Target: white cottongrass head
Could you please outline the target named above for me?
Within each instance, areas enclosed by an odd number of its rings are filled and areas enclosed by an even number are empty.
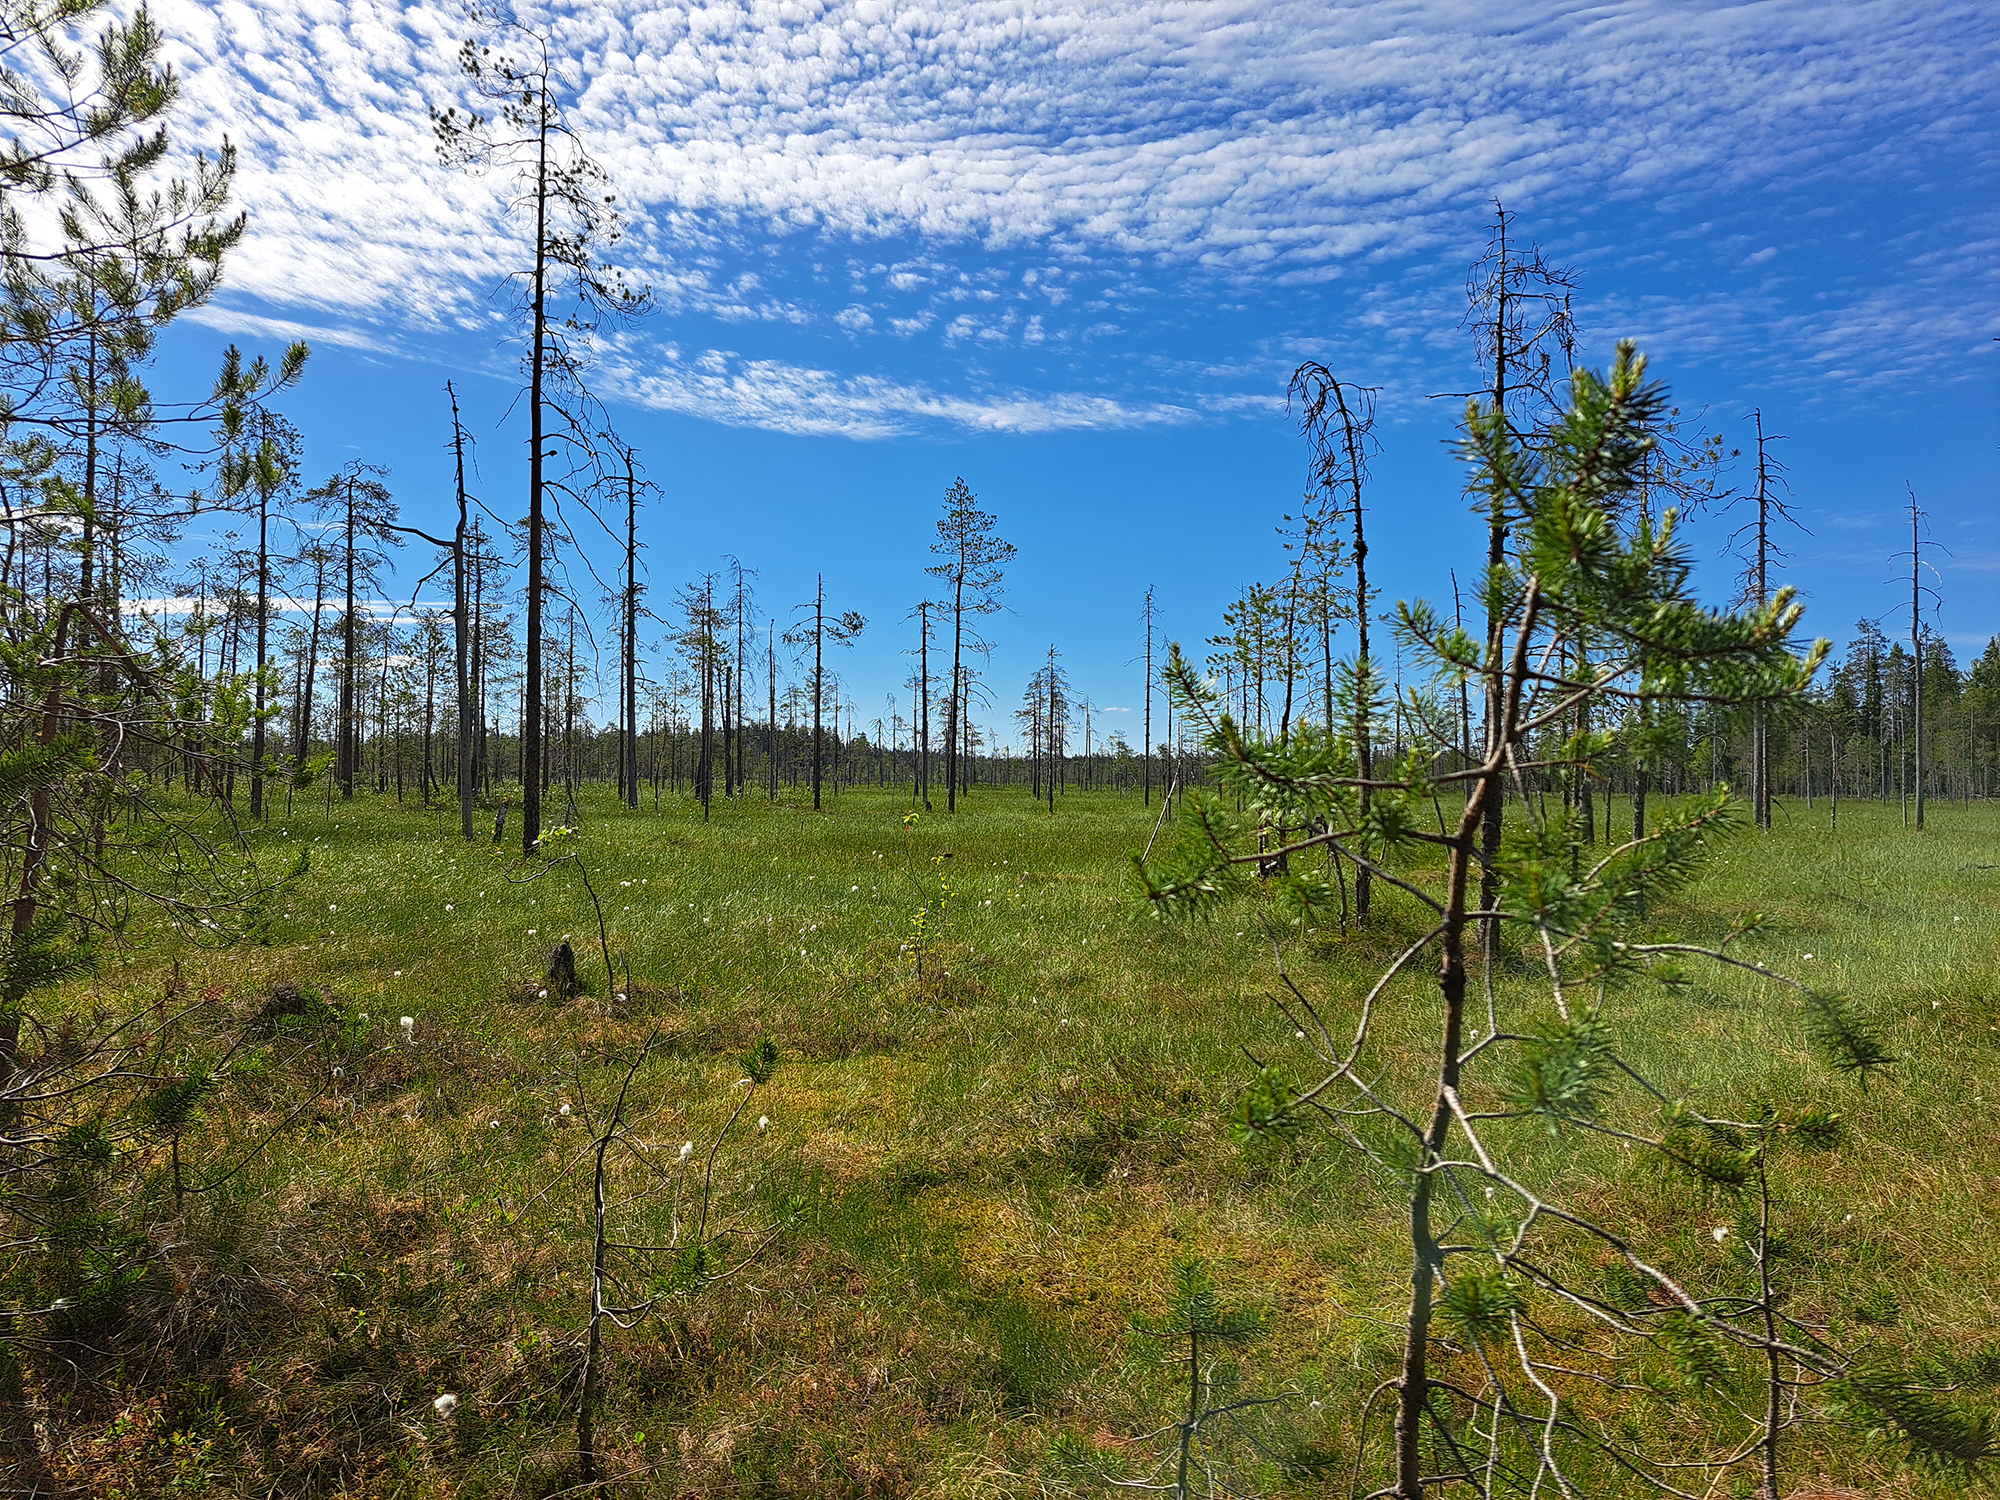
[[[433,1408],[439,1417],[448,1419],[453,1416],[460,1403],[460,1399],[455,1393],[445,1392],[434,1398]]]
[[[766,1131],[770,1124],[769,1116],[759,1116],[756,1127],[759,1132]]]
[[[1716,1226],[1711,1230],[1712,1238],[1718,1243],[1723,1242],[1727,1237],[1729,1233],[1729,1229],[1725,1226]]]
[[[566,1102],[561,1105],[558,1114],[564,1117],[569,1117],[572,1113],[572,1106]]]
[[[683,1142],[678,1154],[679,1161],[686,1162],[692,1156],[694,1148],[692,1141]]]

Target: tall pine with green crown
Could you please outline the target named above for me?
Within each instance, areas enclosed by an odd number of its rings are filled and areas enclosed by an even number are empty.
[[[977,508],[977,497],[959,476],[946,493],[931,552],[942,560],[926,570],[948,588],[953,627],[952,672],[946,707],[946,811],[955,812],[965,760],[969,755],[968,711],[969,685],[964,659],[967,650],[989,651],[992,644],[969,625],[979,617],[998,611],[1004,565],[1015,556],[1015,548],[996,535],[996,517]]]

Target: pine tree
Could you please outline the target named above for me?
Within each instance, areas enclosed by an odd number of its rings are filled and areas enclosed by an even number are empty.
[[[0,0],[0,439],[7,488],[45,516],[83,521],[76,569],[46,567],[38,599],[14,537],[0,579],[0,805],[11,890],[0,956],[0,1109],[9,1141],[0,1222],[9,1250],[0,1334],[0,1373],[14,1381],[16,1358],[55,1347],[49,1333],[70,1296],[92,1306],[157,1263],[156,1244],[134,1229],[99,1168],[121,1154],[129,1166],[173,1146],[175,1199],[184,1195],[178,1140],[210,1083],[197,1056],[159,1015],[80,1012],[23,1037],[38,995],[89,969],[139,914],[203,941],[251,935],[288,875],[259,870],[250,852],[213,837],[219,756],[250,727],[241,678],[213,691],[163,629],[146,643],[119,612],[121,461],[106,442],[147,443],[155,421],[240,424],[269,382],[158,410],[135,374],[158,330],[208,297],[243,221],[224,218],[234,157],[197,158],[188,179],[148,180],[173,147],[165,122],[178,86],[158,57],[164,40],[143,7],[104,25],[87,50],[72,35],[106,6]],[[119,761],[127,747],[188,769],[186,797],[158,797]],[[60,1302],[46,1292],[51,1276],[65,1289]],[[182,1076],[161,1080],[167,1058]]]
[[[1576,329],[1572,307],[1577,278],[1569,268],[1552,265],[1533,242],[1523,248],[1514,232],[1514,216],[1495,200],[1493,229],[1486,251],[1469,271],[1464,326],[1473,334],[1477,362],[1489,377],[1482,396],[1512,441],[1530,450],[1561,405],[1561,393],[1574,364]],[[1497,657],[1502,649],[1502,622],[1491,580],[1505,565],[1512,517],[1504,508],[1508,496],[1501,490],[1487,493],[1486,624],[1488,652]],[[1504,789],[1496,786],[1485,807],[1481,849],[1480,907],[1493,907],[1493,878],[1501,840]],[[1484,707],[1486,752],[1492,751],[1502,705],[1493,695],[1497,687],[1489,679]],[[1490,920],[1483,927],[1483,941],[1490,944],[1498,934]]]
[[[811,778],[814,811],[821,811],[825,754],[824,720],[828,685],[825,663],[825,646],[829,643],[848,645],[866,628],[866,618],[852,610],[835,615],[828,614],[825,598],[824,574],[816,575],[815,600],[797,607],[798,612],[811,611],[809,620],[801,621],[786,637],[788,642],[802,649],[810,646],[811,656],[809,687],[812,709],[812,757]],[[836,731],[838,723],[836,698],[835,707]]]
[[[6,0],[0,7],[0,286],[0,426],[29,428],[90,443],[109,430],[135,430],[158,416],[133,371],[149,357],[158,330],[214,295],[223,258],[241,239],[247,220],[227,212],[236,159],[233,148],[193,156],[191,176],[149,181],[172,147],[164,122],[179,97],[179,81],[159,58],[165,39],[143,4],[126,19],[106,21],[89,48],[76,45],[75,31],[110,8],[103,0],[43,5],[36,0]],[[205,420],[199,412],[182,411],[180,420]]]
[[[1914,804],[1916,830],[1924,831],[1926,819],[1927,768],[1925,736],[1925,681],[1922,609],[1927,596],[1934,604],[1938,597],[1936,590],[1923,583],[1924,547],[1937,545],[1923,535],[1925,516],[1911,488],[1908,503],[1911,546],[1907,554],[1909,565],[1909,613],[1910,624],[1908,740],[1913,750],[1909,783]]]
[[[1373,771],[1376,692],[1369,631],[1373,595],[1368,585],[1364,497],[1368,463],[1374,450],[1375,390],[1341,381],[1324,366],[1311,361],[1294,370],[1287,396],[1300,402],[1300,423],[1311,450],[1311,484],[1294,566],[1310,565],[1321,589],[1317,611],[1323,636],[1322,653],[1325,724],[1335,723],[1335,668],[1331,645],[1332,622],[1338,612],[1333,583],[1343,564],[1337,527],[1343,516],[1351,522],[1354,583],[1345,613],[1356,623],[1357,646],[1345,696],[1360,775],[1365,783]],[[1372,899],[1372,873],[1365,866],[1356,868],[1355,917],[1361,924],[1369,921]],[[1361,793],[1364,809],[1370,793],[1364,785]]]
[[[1156,688],[1154,664],[1156,631],[1158,623],[1155,586],[1148,585],[1140,618],[1145,628],[1143,659],[1142,787],[1144,805],[1150,806],[1152,783],[1152,710]]]
[[[1761,607],[1770,598],[1772,565],[1787,556],[1772,532],[1780,522],[1804,531],[1790,504],[1786,467],[1771,451],[1771,445],[1785,440],[1782,434],[1766,433],[1761,408],[1750,415],[1755,429],[1755,489],[1746,496],[1754,509],[1748,520],[1731,537],[1729,547],[1745,559],[1740,581],[1741,597],[1748,603]],[[1768,832],[1771,826],[1771,782],[1768,715],[1765,706],[1753,707],[1750,779],[1753,816],[1758,827]]]
[[[269,531],[272,503],[294,478],[296,443],[288,444],[278,436],[266,435],[225,478],[225,493],[248,491],[253,495],[258,529],[256,555],[255,677],[250,774],[250,817],[260,821],[265,815],[264,784],[268,722],[267,699],[269,662],[268,641],[272,586],[271,553]]]
[[[351,801],[361,753],[361,696],[362,590],[375,587],[385,558],[384,547],[396,538],[395,508],[379,468],[358,462],[349,464],[305,498],[333,515],[339,543],[344,605],[342,614],[335,752],[335,776],[342,798]]]
[[[1574,731],[1580,706],[1597,703],[1757,705],[1799,696],[1828,648],[1789,649],[1802,609],[1782,587],[1762,607],[1712,612],[1695,599],[1674,512],[1615,525],[1639,479],[1665,397],[1629,343],[1608,375],[1577,371],[1566,411],[1529,445],[1489,401],[1470,404],[1463,447],[1482,507],[1513,518],[1511,556],[1491,576],[1490,597],[1503,633],[1484,643],[1421,602],[1398,607],[1399,633],[1446,687],[1469,678],[1497,707],[1483,757],[1459,769],[1452,735],[1420,693],[1404,693],[1409,748],[1367,778],[1376,794],[1364,813],[1353,738],[1311,726],[1287,742],[1249,732],[1176,650],[1168,672],[1183,712],[1205,728],[1217,785],[1187,797],[1181,847],[1154,865],[1134,860],[1145,900],[1161,917],[1194,916],[1246,891],[1249,870],[1269,865],[1260,829],[1307,829],[1281,852],[1333,849],[1396,886],[1427,913],[1426,926],[1347,1019],[1336,1017],[1283,968],[1283,942],[1337,899],[1326,877],[1301,865],[1262,884],[1286,1014],[1325,1066],[1300,1085],[1267,1068],[1247,1091],[1239,1123],[1247,1140],[1269,1139],[1326,1118],[1402,1185],[1411,1262],[1395,1428],[1381,1493],[1416,1500],[1445,1475],[1576,1492],[1571,1472],[1603,1461],[1588,1412],[1602,1374],[1573,1368],[1583,1348],[1551,1331],[1562,1308],[1665,1368],[1710,1369],[1734,1350],[1780,1357],[1827,1383],[1860,1379],[1852,1357],[1765,1323],[1762,1303],[1700,1296],[1604,1215],[1565,1201],[1543,1158],[1515,1153],[1521,1121],[1555,1132],[1597,1131],[1709,1180],[1748,1181],[1756,1162],[1729,1116],[1674,1099],[1638,1065],[1626,995],[1645,982],[1684,986],[1696,961],[1743,972],[1795,999],[1797,1027],[1840,1073],[1861,1079],[1894,1061],[1873,1028],[1843,999],[1788,978],[1741,953],[1762,926],[1753,916],[1712,944],[1680,941],[1653,928],[1661,897],[1687,887],[1738,813],[1724,791],[1685,800],[1644,837],[1587,860],[1577,811],[1548,816],[1531,800],[1493,867],[1493,921],[1541,956],[1540,993],[1524,993],[1485,964],[1483,997],[1473,990],[1467,928],[1489,914],[1474,899],[1488,803],[1505,777],[1590,771],[1612,736]],[[1372,1050],[1405,996],[1396,979],[1427,953],[1436,957],[1433,1072],[1411,1092],[1385,1075]],[[1689,1457],[1619,1442],[1616,1464],[1650,1482]],[[1425,878],[1403,854],[1429,848],[1444,868]],[[1912,1407],[1896,1420],[1911,1443],[1931,1446]],[[1607,1287],[1578,1279],[1591,1260],[1609,1267]],[[1588,637],[1589,670],[1559,666]],[[1428,832],[1449,793],[1457,816]],[[1628,1404],[1649,1389],[1620,1375]],[[1632,1431],[1666,1431],[1634,1412]]]
[[[946,492],[931,552],[943,560],[926,570],[948,587],[953,631],[951,674],[946,703],[945,762],[947,812],[955,812],[960,783],[962,742],[967,738],[968,704],[965,651],[989,651],[992,643],[968,627],[968,621],[998,611],[1004,565],[1015,556],[1015,547],[996,536],[996,516],[977,509],[977,498],[959,476]]]
[[[459,61],[473,96],[494,113],[492,118],[451,106],[431,112],[438,150],[444,162],[476,173],[495,169],[512,174],[520,187],[515,205],[532,227],[519,307],[527,325],[526,374],[529,429],[527,538],[526,675],[523,694],[522,833],[524,853],[533,853],[542,830],[544,614],[550,534],[546,514],[548,444],[560,441],[583,463],[591,458],[593,430],[583,418],[582,402],[551,403],[552,396],[565,391],[587,398],[583,385],[590,339],[601,320],[644,312],[649,298],[600,262],[600,252],[620,238],[621,226],[603,170],[585,150],[562,101],[576,90],[554,61],[548,37],[504,13],[475,6],[471,16],[483,39],[463,42]]]

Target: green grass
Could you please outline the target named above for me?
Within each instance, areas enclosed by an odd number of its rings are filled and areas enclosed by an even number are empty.
[[[29,1396],[45,1413],[33,1461],[57,1481],[108,1494],[540,1495],[567,1467],[588,1246],[579,1093],[597,1103],[656,1026],[663,1042],[635,1081],[634,1131],[663,1161],[715,1134],[737,1097],[738,1053],[769,1034],[785,1059],[719,1153],[719,1210],[758,1251],[737,1277],[611,1338],[604,1429],[610,1464],[635,1494],[1026,1495],[1057,1491],[1048,1446],[1063,1431],[1116,1453],[1171,1414],[1171,1383],[1127,1325],[1165,1302],[1178,1259],[1209,1256],[1228,1299],[1267,1306],[1273,1330],[1247,1360],[1255,1380],[1312,1388],[1292,1418],[1298,1438],[1351,1454],[1361,1396],[1392,1367],[1407,1273],[1392,1193],[1333,1138],[1308,1135],[1289,1153],[1234,1146],[1225,1119],[1258,1055],[1303,1078],[1311,1061],[1272,1004],[1273,967],[1253,900],[1205,927],[1162,928],[1137,909],[1124,864],[1152,827],[1137,798],[1070,795],[1053,817],[1021,792],[977,791],[961,815],[904,826],[906,798],[845,790],[823,814],[753,800],[704,824],[686,805],[631,813],[591,799],[577,846],[604,905],[618,981],[607,986],[592,912],[574,867],[525,880],[517,857],[455,840],[449,814],[374,803],[298,812],[253,839],[312,850],[312,872],[277,910],[272,944],[200,951],[144,939],[94,976],[89,998],[114,1012],[182,983],[243,1027],[281,982],[317,987],[345,1020],[248,1053],[187,1150],[220,1163],[313,1099],[229,1185],[176,1211],[156,1183],[139,1190],[168,1270],[80,1381],[37,1365]],[[1934,808],[1926,835],[1904,831],[1897,808],[1845,803],[1836,835],[1823,805],[1736,840],[1666,922],[1706,937],[1753,909],[1773,919],[1746,954],[1845,991],[1883,1024],[1901,1063],[1865,1093],[1812,1058],[1795,1005],[1750,975],[1706,973],[1694,991],[1638,990],[1620,1000],[1627,1055],[1688,1096],[1830,1100],[1853,1124],[1855,1144],[1781,1184],[1799,1246],[1799,1303],[1840,1321],[1887,1286],[1900,1308],[1878,1339],[1967,1350],[2000,1337],[2000,1130],[2000,815],[1990,806]],[[1723,1271],[1709,1228],[1731,1212],[1603,1148],[1521,1137],[1538,1170],[1694,1267]],[[1393,894],[1368,932],[1304,935],[1287,954],[1296,977],[1336,1019],[1416,927]],[[1881,1494],[1944,1495],[1950,1487],[1898,1471],[1891,1451],[1826,1430],[1801,1438],[1798,1474]],[[630,1160],[614,1176],[614,1220],[637,1237],[666,1234],[690,1206],[684,1172]],[[1430,1013],[1420,971],[1384,1015],[1388,1076],[1416,1076]],[[535,996],[550,947],[567,933],[593,993],[560,1007]],[[913,914],[950,889],[922,988],[909,951]],[[1285,1493],[1347,1493],[1339,1480],[1287,1482]],[[445,1389],[465,1398],[449,1423],[430,1410]]]

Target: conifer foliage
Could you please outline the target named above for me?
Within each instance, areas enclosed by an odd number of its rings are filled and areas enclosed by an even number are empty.
[[[164,1251],[146,1212],[170,1189],[172,1206],[227,1184],[258,1146],[231,1163],[199,1144],[196,1129],[235,1054],[202,1000],[183,1000],[178,973],[150,1012],[40,1010],[52,988],[95,967],[106,946],[144,918],[197,947],[264,937],[273,899],[305,866],[265,869],[221,821],[237,762],[219,750],[254,738],[252,809],[261,812],[266,705],[265,622],[269,607],[271,503],[290,478],[273,433],[263,400],[298,379],[307,351],[295,344],[275,369],[229,350],[209,398],[159,407],[138,376],[160,327],[208,298],[243,222],[226,214],[233,155],[196,159],[187,177],[151,180],[171,146],[164,122],[179,88],[160,58],[163,40],[144,7],[102,25],[90,47],[76,37],[104,8],[87,0],[0,2],[0,408],[0,489],[8,494],[8,537],[0,564],[0,874],[9,916],[0,940],[0,1235],[0,1388],[17,1397],[23,1357],[49,1359],[53,1336],[85,1337],[156,1276]],[[254,493],[261,529],[255,559],[258,670],[211,676],[129,622],[119,564],[138,526],[129,486],[166,423],[215,430],[223,499]],[[154,495],[153,535],[172,535],[173,505]],[[38,532],[46,545],[37,571],[21,538]]]
[[[1365,776],[1345,724],[1273,738],[1246,731],[1176,650],[1167,674],[1185,715],[1205,728],[1215,785],[1188,793],[1180,844],[1153,864],[1134,860],[1144,900],[1164,919],[1198,918],[1263,876],[1283,1009],[1313,1053],[1314,1075],[1297,1082],[1270,1064],[1246,1093],[1238,1124],[1247,1140],[1279,1140],[1317,1119],[1400,1183],[1407,1211],[1410,1281],[1392,1435],[1364,1434],[1364,1459],[1403,1500],[1438,1490],[1583,1492],[1594,1475],[1684,1492],[1689,1473],[1766,1456],[1770,1474],[1799,1402],[1845,1393],[1932,1460],[1967,1467],[1990,1455],[1983,1428],[1931,1392],[1941,1416],[1780,1310],[1771,1292],[1720,1297],[1671,1266],[1671,1239],[1634,1218],[1565,1202],[1546,1150],[1549,1136],[1598,1135],[1727,1197],[1762,1181],[1772,1142],[1812,1131],[1698,1108],[1645,1074],[1632,1033],[1644,984],[1686,985],[1699,962],[1747,970],[1796,1002],[1796,1026],[1837,1071],[1864,1079],[1894,1062],[1880,1038],[1848,1002],[1771,971],[1744,952],[1762,924],[1752,917],[1707,944],[1658,932],[1654,915],[1743,817],[1725,791],[1681,800],[1641,835],[1605,854],[1589,848],[1579,817],[1524,794],[1530,775],[1590,775],[1612,737],[1574,729],[1584,708],[1772,704],[1801,694],[1828,646],[1789,647],[1802,611],[1788,588],[1733,613],[1699,605],[1671,510],[1657,521],[1624,500],[1640,485],[1665,398],[1629,342],[1608,373],[1576,372],[1563,413],[1530,449],[1486,401],[1468,406],[1461,449],[1482,508],[1516,517],[1512,552],[1489,571],[1483,590],[1496,630],[1482,642],[1419,601],[1397,609],[1405,656],[1430,663],[1434,687],[1404,692],[1408,748]],[[1366,994],[1347,1004],[1309,994],[1285,967],[1286,939],[1326,915],[1338,897],[1312,855],[1351,860],[1415,905],[1422,930]],[[1687,1430],[1638,1415],[1649,1402],[1691,1399],[1734,1380],[1752,1352],[1783,1396],[1761,1426],[1716,1418],[1722,1448],[1632,1435]],[[1443,696],[1468,683],[1497,707],[1483,757],[1463,765]],[[1505,783],[1523,809],[1493,863],[1494,908],[1478,909],[1483,818]],[[1420,1024],[1435,1034],[1428,1076],[1414,1082],[1385,1067],[1383,1028]],[[1501,964],[1469,965],[1468,937],[1489,917],[1499,924]],[[1532,987],[1504,969],[1508,958],[1541,971]],[[1433,963],[1436,989],[1422,998],[1413,971]],[[1599,1424],[1613,1403],[1627,1405],[1618,1425]],[[1274,850],[1269,830],[1297,830]]]

